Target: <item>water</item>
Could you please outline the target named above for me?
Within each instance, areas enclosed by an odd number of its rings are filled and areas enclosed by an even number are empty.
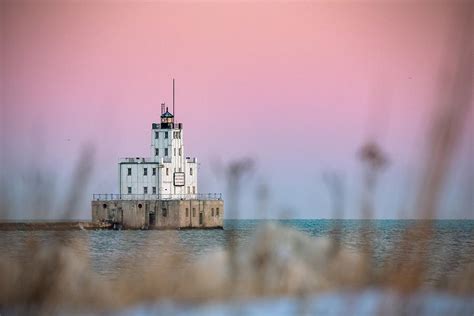
[[[52,245],[57,238],[64,238],[74,252],[86,256],[91,267],[100,277],[112,279],[119,277],[123,271],[133,269],[141,265],[153,265],[157,256],[164,257],[179,254],[185,254],[188,261],[194,261],[215,251],[226,247],[227,236],[232,235],[241,247],[249,245],[258,226],[268,221],[291,227],[313,237],[328,237],[336,224],[340,227],[339,235],[342,245],[357,252],[369,243],[373,253],[373,263],[376,268],[381,268],[390,261],[389,254],[394,254],[399,258],[409,257],[411,247],[400,249],[400,241],[407,229],[420,222],[412,220],[278,220],[271,221],[259,220],[225,220],[225,230],[140,231],[72,231],[59,233],[48,231],[30,231],[0,232],[0,249],[3,255],[29,260],[27,245],[33,240],[43,245]],[[443,277],[457,273],[464,265],[474,262],[474,220],[439,220],[433,222],[434,232],[429,247],[420,251],[429,252],[430,270],[426,279],[427,283],[437,281]],[[366,238],[360,238],[361,228],[366,228]]]

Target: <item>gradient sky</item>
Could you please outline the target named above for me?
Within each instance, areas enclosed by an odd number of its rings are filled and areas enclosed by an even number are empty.
[[[253,218],[263,216],[257,209],[255,189],[264,184],[270,191],[266,217],[328,218],[332,216],[330,199],[322,178],[322,173],[334,170],[343,175],[345,186],[345,217],[359,217],[362,169],[355,153],[366,140],[375,138],[389,157],[391,165],[381,174],[377,195],[377,218],[410,217],[411,204],[416,191],[426,128],[439,91],[439,69],[449,51],[449,28],[455,20],[458,7],[454,2],[407,1],[283,3],[180,3],[92,1],[74,2],[2,1],[0,5],[1,144],[3,177],[14,184],[16,193],[31,190],[28,174],[36,168],[56,181],[49,182],[53,196],[61,196],[81,151],[87,143],[95,146],[94,172],[89,186],[85,187],[75,217],[88,218],[90,195],[94,192],[117,192],[117,159],[126,156],[149,156],[151,122],[158,122],[161,102],[171,103],[171,78],[176,78],[176,119],[184,124],[186,155],[198,157],[201,163],[199,178],[201,192],[225,192],[225,182],[218,166],[243,157],[253,157],[256,162],[255,174],[246,179],[240,216]],[[456,165],[438,216],[454,218],[474,217],[472,209],[473,129],[468,127],[457,151]],[[20,207],[14,214],[17,218],[35,216],[34,208]],[[467,123],[472,126],[472,107]]]

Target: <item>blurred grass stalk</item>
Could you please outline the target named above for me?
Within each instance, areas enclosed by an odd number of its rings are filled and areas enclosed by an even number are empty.
[[[457,18],[453,20],[452,32],[450,38],[446,40],[446,50],[443,62],[440,66],[437,91],[437,102],[434,106],[433,116],[430,120],[431,124],[427,137],[427,142],[422,165],[426,168],[423,172],[417,196],[415,209],[425,221],[418,226],[405,233],[399,247],[408,250],[404,258],[393,258],[385,273],[388,277],[385,281],[403,291],[412,291],[420,287],[428,271],[429,261],[431,257],[430,246],[433,236],[433,220],[436,216],[440,198],[450,170],[457,144],[460,140],[467,116],[472,106],[474,57],[472,32],[474,28],[474,2],[465,4],[464,10],[457,12]],[[474,278],[471,267],[465,267],[467,280],[474,285]],[[465,281],[459,280],[459,288],[464,287]]]

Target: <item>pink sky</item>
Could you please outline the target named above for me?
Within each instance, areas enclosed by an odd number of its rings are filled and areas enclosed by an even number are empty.
[[[59,174],[69,175],[82,145],[92,142],[96,148],[95,170],[91,186],[87,188],[78,217],[88,217],[88,196],[93,192],[117,192],[117,158],[127,156],[149,156],[150,124],[158,120],[161,102],[171,103],[171,78],[177,78],[177,120],[184,123],[186,153],[201,160],[200,192],[224,191],[224,181],[216,180],[213,161],[227,162],[237,158],[249,156],[256,158],[258,172],[250,181],[245,217],[257,217],[252,203],[254,183],[265,182],[269,187],[272,195],[271,218],[289,211],[295,217],[331,217],[330,204],[326,189],[321,182],[321,173],[329,169],[339,170],[347,179],[347,217],[357,217],[360,171],[355,153],[362,143],[374,134],[390,157],[391,165],[382,177],[378,203],[381,217],[396,217],[408,193],[400,189],[393,194],[393,187],[403,187],[415,170],[427,116],[434,102],[439,66],[447,51],[448,27],[455,17],[453,6],[439,2],[388,1],[369,3],[350,1],[288,4],[284,3],[218,3],[82,2],[3,1],[0,5],[1,51],[0,62],[3,148],[20,168],[35,159]],[[458,207],[448,203],[442,217],[465,216]],[[472,139],[467,137],[460,152],[472,158]]]

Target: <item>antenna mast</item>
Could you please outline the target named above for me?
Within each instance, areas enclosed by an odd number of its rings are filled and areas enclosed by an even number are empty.
[[[173,96],[172,100],[173,116],[176,117],[175,112],[175,80],[173,77]]]

